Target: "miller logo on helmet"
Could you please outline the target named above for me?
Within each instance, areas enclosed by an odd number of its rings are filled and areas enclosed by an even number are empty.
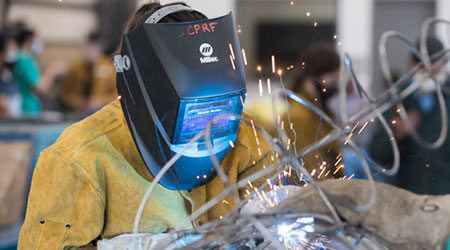
[[[219,61],[217,57],[211,57],[214,51],[213,47],[208,43],[204,43],[202,44],[201,44],[199,49],[200,53],[205,57],[201,57],[200,60],[201,64],[218,62]]]
[[[200,47],[200,53],[204,56],[210,56],[212,55],[214,50],[212,46],[211,45],[207,43],[203,43]]]

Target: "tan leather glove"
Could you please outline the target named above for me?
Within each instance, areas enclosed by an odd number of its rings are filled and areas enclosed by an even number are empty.
[[[329,199],[342,219],[350,225],[359,226],[363,228],[372,235],[379,237],[388,248],[393,249],[406,250],[443,249],[450,234],[450,195],[440,196],[417,195],[407,191],[382,183],[376,183],[377,199],[375,205],[370,211],[363,213],[355,212],[339,204],[333,198]],[[270,213],[282,212],[297,213],[318,213],[330,215],[329,211],[311,184],[306,188],[297,191],[288,199],[272,209]],[[370,198],[370,189],[368,181],[356,180],[347,180],[343,181],[333,180],[327,180],[319,183],[326,192],[360,206],[366,205]]]

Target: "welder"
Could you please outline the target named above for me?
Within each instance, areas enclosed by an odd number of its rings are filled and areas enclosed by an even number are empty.
[[[150,3],[142,6],[131,18],[115,58],[117,78],[118,99],[93,115],[73,125],[64,131],[56,143],[41,153],[33,176],[25,221],[20,233],[19,249],[64,249],[72,247],[95,250],[97,241],[131,233],[136,212],[147,188],[166,162],[182,150],[195,135],[205,129],[210,122],[224,116],[242,116],[247,119],[253,119],[242,113],[246,90],[242,59],[234,21],[231,14],[213,20],[183,3],[165,5]],[[167,232],[206,202],[221,193],[224,187],[210,158],[211,153],[219,159],[231,185],[255,172],[271,162],[272,151],[259,132],[257,141],[252,127],[234,119],[220,119],[211,126],[209,143],[203,140],[190,144],[180,159],[163,177],[149,199],[140,224],[139,232],[157,234]],[[234,197],[242,194],[237,190],[223,202],[217,205],[184,229],[189,230],[226,215],[235,205]]]

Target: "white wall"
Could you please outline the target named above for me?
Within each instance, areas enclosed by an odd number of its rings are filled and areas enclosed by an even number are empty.
[[[372,80],[372,68],[373,58],[372,54],[373,42],[373,26],[374,0],[338,0],[338,11],[337,24],[338,38],[341,43],[340,50],[349,54],[352,59],[356,73],[364,87],[369,93],[371,89],[370,84]]]
[[[262,63],[257,61],[257,24],[262,21],[266,22],[287,23],[308,23],[312,25],[314,21],[323,22],[334,23],[336,19],[336,5],[334,0],[296,0],[292,6],[289,1],[273,0],[239,0],[237,6],[237,24],[242,27],[242,31],[239,35],[241,47],[245,49],[248,61],[247,76],[251,76],[256,70],[256,66]],[[310,17],[306,16],[306,12],[310,12]]]
[[[450,20],[450,0],[436,0],[436,15],[437,17],[445,19]],[[450,45],[450,25],[440,25],[436,27],[437,29],[437,34],[443,41],[447,41],[448,45]]]
[[[96,29],[96,17],[94,11],[89,8],[81,8],[79,7],[73,8],[48,4],[30,4],[23,2],[14,2],[13,0],[8,16],[8,22],[24,21],[26,25],[36,30],[39,35],[43,38],[45,42],[53,43],[76,44],[83,43],[90,32]]]

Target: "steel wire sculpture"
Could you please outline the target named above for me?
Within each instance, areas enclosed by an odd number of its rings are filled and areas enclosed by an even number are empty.
[[[385,32],[382,36],[379,46],[380,62],[383,74],[390,88],[377,97],[370,96],[359,81],[349,55],[345,54],[343,60],[345,69],[360,96],[369,104],[355,115],[348,117],[346,97],[347,80],[343,73],[339,88],[342,124],[337,124],[326,114],[307,100],[290,91],[283,88],[273,93],[272,102],[273,110],[277,111],[277,99],[289,100],[300,103],[311,110],[332,127],[333,131],[310,146],[297,151],[294,146],[290,149],[291,142],[279,124],[274,122],[280,138],[273,138],[263,129],[255,125],[253,121],[231,115],[224,115],[215,118],[206,129],[193,138],[191,142],[204,138],[210,151],[212,147],[209,139],[211,127],[220,120],[225,119],[238,120],[251,126],[257,137],[257,132],[267,141],[278,156],[278,161],[270,165],[233,185],[229,185],[228,177],[221,167],[219,162],[213,154],[212,161],[225,188],[222,194],[205,203],[202,207],[195,211],[170,233],[176,236],[172,243],[179,241],[188,241],[181,249],[386,249],[377,239],[377,235],[368,235],[365,230],[342,220],[332,204],[336,202],[353,211],[360,213],[369,212],[376,202],[377,190],[371,173],[371,169],[390,176],[394,175],[398,172],[400,164],[400,151],[393,132],[382,113],[393,107],[397,107],[402,120],[416,142],[426,148],[439,148],[447,137],[448,123],[444,94],[446,87],[437,82],[430,67],[433,59],[448,56],[449,48],[445,49],[433,55],[429,55],[426,46],[426,41],[431,24],[443,23],[450,26],[450,21],[437,18],[429,18],[422,25],[419,50],[403,35],[394,31]],[[341,139],[345,141],[360,157],[370,188],[370,194],[364,205],[356,205],[340,197],[327,194],[318,184],[304,166],[302,157],[329,143]],[[420,87],[421,82],[416,81],[404,87],[420,69],[426,69],[429,78],[434,81],[441,117],[440,135],[435,141],[429,142],[418,134],[407,115],[402,100],[410,95]],[[276,183],[281,175],[292,169],[301,174],[308,185],[312,185],[328,210],[329,214],[315,213],[300,214],[292,213],[271,213],[271,207],[284,206],[280,200],[279,187],[270,183]],[[389,168],[383,167],[369,160],[352,138],[356,124],[364,123],[377,117],[389,137],[393,152],[393,165]],[[190,223],[235,191],[248,186],[250,182],[269,175],[268,182],[258,187],[251,187],[252,192],[245,198],[235,197],[237,206],[220,220],[208,223],[193,231],[180,231],[185,223]],[[411,52],[420,59],[420,63],[394,83],[387,58],[386,44],[392,38],[396,38],[405,44]],[[142,201],[135,219],[134,233],[139,239],[138,228],[143,210],[149,197],[159,180],[180,156],[184,152],[180,152],[164,166],[151,185]],[[264,213],[239,213],[251,200],[260,202]],[[168,244],[162,244],[157,249],[169,249]],[[138,240],[135,240],[135,249],[139,249]],[[296,136],[295,140],[302,140]]]

